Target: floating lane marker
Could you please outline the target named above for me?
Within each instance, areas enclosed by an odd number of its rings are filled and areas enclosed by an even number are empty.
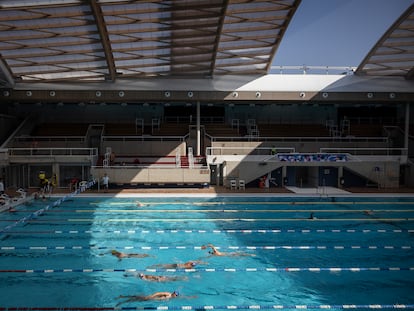
[[[187,205],[192,206],[231,205],[261,205],[259,206],[268,205],[311,205],[315,204],[320,205],[383,205],[414,205],[414,201],[365,201],[360,202],[352,201],[334,201],[336,202],[328,201],[293,201],[295,202],[287,201],[232,201],[224,202],[220,201],[212,202],[186,202],[182,201],[166,202],[168,201],[162,202],[140,202],[151,206],[160,205]],[[91,202],[90,205],[99,205],[104,206],[108,205],[113,206],[123,206],[125,207],[130,206],[136,208],[137,202],[111,202],[103,204],[99,202]]]
[[[86,186],[81,189],[77,189],[77,190],[62,198],[57,200],[50,205],[47,205],[47,206],[36,211],[16,221],[0,230],[0,235],[5,233],[9,231],[18,225],[23,223],[30,222],[38,221],[40,220],[36,220],[38,216],[43,215],[44,212],[50,210],[51,208],[58,207],[61,203],[87,189],[94,185],[96,181],[94,179],[93,181],[89,181]]]
[[[0,250],[8,251],[23,250],[93,250],[120,249],[131,250],[135,249],[148,250],[169,250],[173,249],[184,250],[201,250],[201,246],[144,246],[105,246],[87,245],[83,246],[77,245],[72,246],[1,246]],[[397,249],[409,250],[414,249],[414,246],[409,245],[395,246],[390,245],[382,246],[362,246],[358,245],[344,246],[327,246],[321,245],[313,246],[307,245],[301,246],[279,245],[273,246],[236,246],[216,247],[217,249],[224,250],[244,250],[242,249],[251,250],[275,250],[279,249],[296,250],[327,250],[332,249],[337,250],[358,249],[377,250],[388,249],[392,250]]]
[[[320,305],[315,304],[311,305],[205,305],[193,306],[185,305],[181,306],[177,305],[171,306],[160,305],[156,306],[139,306],[123,307],[119,306],[111,307],[110,306],[104,307],[41,307],[32,306],[28,307],[23,306],[15,307],[0,307],[0,311],[14,311],[19,310],[42,311],[78,311],[76,310],[85,311],[105,311],[128,310],[132,311],[135,310],[155,310],[166,311],[173,310],[171,311],[188,310],[239,310],[263,310],[273,309],[278,310],[319,309],[323,310],[328,309],[352,309],[356,310],[365,309],[414,309],[414,304],[346,304],[341,305],[337,304],[328,304]]]
[[[68,268],[64,269],[1,269],[0,273],[36,273],[40,274],[45,273],[85,273],[108,272],[122,272],[124,273],[133,271],[145,273],[146,272],[184,272],[188,273],[201,272],[232,272],[230,273],[239,272],[323,272],[321,271],[330,272],[342,272],[385,271],[414,271],[414,267],[305,267],[283,267],[279,268],[275,267],[263,268],[256,268],[251,267],[247,268],[204,268],[194,269],[196,268],[188,269],[154,269],[156,268],[138,269],[113,269],[109,268],[105,269],[94,269],[90,268],[78,269],[72,269]]]
[[[111,213],[179,213],[289,213],[302,212],[307,213],[311,212],[326,213],[332,213],[336,212],[345,213],[362,213],[366,211],[366,209],[297,209],[217,209],[213,210],[209,209],[163,209],[105,209],[94,210],[82,209],[77,209],[71,210],[65,209],[64,212],[74,211],[76,213],[106,213],[104,214]],[[414,209],[371,209],[368,211],[375,213],[379,212],[383,213],[406,212],[414,212]],[[61,211],[54,211],[57,212],[63,212]]]
[[[124,218],[122,219],[106,219],[101,221],[110,222],[135,222],[139,223],[146,222],[189,222],[187,221],[196,222],[214,222],[218,221],[229,222],[239,221],[244,222],[256,222],[260,221],[269,222],[288,222],[299,221],[322,222],[347,221],[361,221],[368,222],[366,221],[381,222],[379,221],[387,222],[414,221],[414,218],[319,218],[315,219],[299,218],[167,218],[147,218],[149,219],[141,218]],[[68,222],[86,222],[95,223],[99,222],[99,220],[91,218],[70,218],[65,220]],[[66,221],[62,219],[61,221]]]
[[[342,230],[338,229],[317,229],[313,230],[307,229],[267,229],[245,230],[235,230],[231,229],[215,230],[189,230],[165,229],[156,231],[150,230],[87,230],[83,231],[75,230],[71,230],[65,231],[61,230],[41,231],[9,231],[8,234],[28,234],[32,235],[37,234],[161,234],[168,233],[179,234],[183,233],[190,234],[204,233],[221,234],[253,234],[257,233],[264,234],[273,234],[296,233],[308,234],[309,233],[365,233],[363,234],[372,233],[414,233],[414,229],[409,229],[405,230],[399,229],[388,230],[380,229],[376,230],[366,229],[361,230],[349,229]]]

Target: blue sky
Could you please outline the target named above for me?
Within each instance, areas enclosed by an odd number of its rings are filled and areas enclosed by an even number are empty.
[[[301,4],[291,22],[273,60],[273,66],[352,66],[357,67],[374,45],[401,14],[412,4],[414,0],[302,0]]]

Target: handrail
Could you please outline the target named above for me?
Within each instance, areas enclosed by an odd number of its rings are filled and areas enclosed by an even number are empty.
[[[348,153],[352,155],[365,155],[382,156],[386,155],[387,156],[394,156],[401,155],[405,156],[409,153],[407,148],[344,148],[340,147],[336,148],[335,147],[331,147],[329,148],[320,148],[320,152],[322,153],[337,152],[343,152]]]
[[[13,139],[14,135],[20,131],[29,121],[32,116],[28,116],[13,132],[12,134],[8,136],[8,137],[0,146],[0,147],[5,148],[6,148]]]
[[[28,136],[25,135],[21,136],[17,136],[12,139],[8,145],[13,148],[24,147],[29,146],[33,148],[37,148],[41,144],[42,146],[57,143],[62,144],[62,141],[65,145],[72,144],[76,144],[77,146],[81,145],[81,146],[85,145],[86,137],[84,136]]]
[[[81,135],[75,136],[71,136],[73,135],[67,136],[32,136],[23,135],[19,136],[16,136],[12,139],[15,141],[31,141],[29,142],[36,141],[41,141],[60,140],[64,140],[62,141],[71,140],[84,140],[85,138],[85,136],[79,136]]]
[[[270,73],[275,74],[277,70],[281,74],[287,73],[291,74],[296,73],[309,74],[307,73],[320,74],[335,75],[339,74],[344,75],[344,74],[349,75],[353,75],[357,67],[349,66],[309,66],[305,65],[295,66],[289,66],[275,65],[271,67]]]
[[[8,152],[9,156],[70,156],[78,155],[87,156],[97,156],[99,151],[95,148],[8,148]]]
[[[201,164],[194,164],[194,167],[186,167],[188,168],[178,167],[175,163],[173,164],[163,164],[157,163],[159,164],[132,164],[124,165],[102,166],[91,166],[91,168],[96,169],[105,169],[109,170],[114,169],[114,170],[129,169],[175,169],[179,170],[184,169],[208,169],[208,166]]]
[[[282,152],[281,150],[286,153],[291,153],[295,152],[295,148],[283,147],[260,147],[256,148],[252,147],[206,147],[206,155],[267,155],[272,153],[278,153]],[[388,155],[386,156],[395,155],[407,155],[408,151],[407,148],[356,148],[331,147],[327,148],[320,148],[319,153],[347,153],[353,155]],[[302,154],[317,154],[316,153],[305,153],[299,153]]]
[[[295,152],[295,148],[291,147],[206,147],[206,155],[263,155],[269,155],[273,153],[286,152]]]
[[[185,139],[187,135],[181,136],[155,136],[149,135],[131,136],[125,135],[127,136],[102,136],[101,139],[103,141],[182,141],[180,142],[185,141]]]
[[[335,137],[331,136],[321,137],[303,137],[291,136],[293,137],[285,136],[278,137],[252,136],[238,136],[232,137],[218,136],[214,137],[209,135],[210,139],[214,142],[223,141],[248,141],[252,139],[256,141],[261,141],[284,142],[384,142],[384,143],[388,142],[388,137],[356,137],[352,136],[344,137]]]

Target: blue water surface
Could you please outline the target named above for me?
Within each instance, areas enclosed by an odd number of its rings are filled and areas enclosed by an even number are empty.
[[[359,306],[413,304],[414,274],[414,198],[342,197],[338,198],[302,197],[227,197],[207,198],[164,197],[156,198],[74,197],[36,217],[3,232],[0,237],[0,308],[65,308],[121,307],[154,308],[166,306],[172,309],[190,306],[194,309],[212,306],[216,309],[226,309],[232,306],[243,308],[281,306],[289,308],[297,306],[316,308],[326,305],[332,306],[355,305]],[[52,203],[56,198],[40,201],[18,207],[17,213],[0,213],[0,228],[4,228]],[[161,291],[178,291],[180,295],[174,299],[162,301],[127,301],[119,297],[147,295]],[[139,273],[176,277],[177,281],[161,282],[149,282],[138,278]],[[188,262],[197,261],[195,269],[164,269],[162,265]],[[111,249],[126,253],[147,254],[142,258],[125,258],[121,260],[111,254]],[[211,243],[227,256],[213,256],[202,246]]]

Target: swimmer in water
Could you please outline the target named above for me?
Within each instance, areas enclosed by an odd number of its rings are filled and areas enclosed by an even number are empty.
[[[159,264],[151,266],[150,268],[155,268],[172,269],[192,269],[198,264],[208,264],[200,261],[189,261],[181,264],[180,263],[166,264]]]
[[[135,276],[140,278],[141,279],[146,281],[157,282],[164,282],[181,281],[185,281],[189,279],[185,276],[164,276],[152,275],[140,273],[136,273]],[[127,276],[129,275],[124,275]]]
[[[133,253],[123,253],[115,250],[111,250],[111,254],[114,256],[115,256],[120,260],[122,260],[124,258],[145,258],[151,256],[147,254]]]
[[[201,246],[201,249],[205,249],[210,248],[209,254],[213,256],[234,256],[232,257],[239,256],[254,256],[256,255],[242,252],[219,252],[215,246],[211,244],[208,244],[206,245]]]
[[[116,306],[118,306],[123,303],[130,302],[140,301],[159,300],[168,300],[172,298],[175,298],[179,296],[179,294],[176,290],[172,292],[157,292],[150,295],[132,295],[124,296],[122,295],[117,298],[127,298],[126,300],[117,304]]]

